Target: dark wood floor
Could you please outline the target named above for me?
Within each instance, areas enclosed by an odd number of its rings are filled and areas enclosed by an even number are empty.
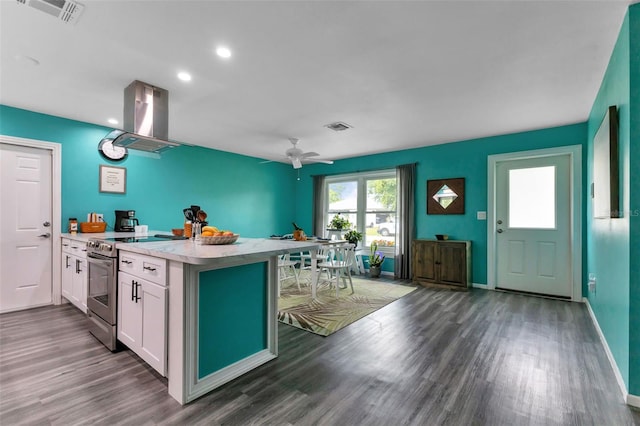
[[[625,405],[598,337],[582,304],[481,290],[458,292],[422,288],[326,338],[279,324],[280,357],[188,405],[181,406],[167,395],[166,382],[129,351],[110,353],[86,331],[83,315],[69,304],[0,315],[0,425],[27,424],[116,424],[139,425],[166,424],[240,425],[253,424],[290,425],[628,425],[640,424],[640,415]]]

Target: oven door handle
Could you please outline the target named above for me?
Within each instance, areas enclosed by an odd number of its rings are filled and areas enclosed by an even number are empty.
[[[89,262],[97,264],[101,264],[105,266],[110,267],[113,265],[115,259],[111,258],[107,258],[97,257],[90,253],[86,255]]]

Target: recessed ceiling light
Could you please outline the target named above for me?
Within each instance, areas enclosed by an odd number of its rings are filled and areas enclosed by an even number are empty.
[[[190,74],[186,72],[179,72],[178,75],[177,75],[180,80],[185,81],[191,81],[192,78]]]
[[[216,49],[216,54],[221,57],[223,58],[227,58],[231,57],[231,52],[229,48],[222,46],[221,46]]]
[[[109,118],[108,121],[111,124],[117,125],[119,123],[118,120],[117,120],[113,118]]]

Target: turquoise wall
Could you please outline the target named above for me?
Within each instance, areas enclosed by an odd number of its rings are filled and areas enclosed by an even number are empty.
[[[267,348],[268,328],[267,310],[268,306],[267,291],[268,263],[264,262],[200,272],[198,292],[198,378],[203,378],[210,374]]]
[[[598,129],[608,106],[614,105],[618,106],[619,122],[619,152],[620,170],[619,177],[622,218],[612,219],[593,219],[591,199],[587,204],[587,271],[596,275],[597,282],[596,291],[587,293],[588,299],[617,364],[629,392],[636,395],[640,395],[640,343],[637,330],[640,326],[640,284],[638,276],[640,272],[640,240],[639,178],[640,154],[637,143],[640,136],[640,121],[639,117],[640,97],[640,5],[631,6],[623,23],[600,88],[592,108],[588,122],[588,153],[587,182],[593,182],[593,138]]]
[[[629,214],[630,228],[630,308],[629,329],[635,331],[630,333],[629,352],[629,393],[640,397],[640,331],[640,280],[640,3],[629,7],[630,73],[630,106],[629,110],[630,128],[630,145],[630,210]]]
[[[434,234],[447,234],[453,239],[472,240],[472,265],[473,283],[487,284],[487,222],[476,220],[476,211],[487,211],[487,156],[497,154],[570,145],[584,145],[586,138],[586,122],[567,126],[471,140],[407,150],[340,160],[331,165],[318,164],[307,166],[301,169],[301,179],[297,195],[298,203],[296,215],[300,221],[299,225],[306,229],[312,229],[312,175],[349,173],[370,170],[392,168],[402,164],[417,162],[417,177],[415,194],[417,238],[434,238]],[[426,215],[426,180],[452,178],[465,177],[465,215]]]
[[[236,232],[247,237],[265,237],[275,233],[291,232],[294,210],[294,203],[291,196],[295,191],[296,177],[290,166],[279,163],[260,164],[258,159],[200,147],[181,146],[162,154],[160,160],[139,155],[131,150],[126,160],[116,163],[103,159],[97,151],[98,142],[112,129],[0,105],[0,134],[61,143],[62,147],[62,219],[61,228],[65,233],[68,217],[76,217],[81,221],[86,220],[86,214],[93,211],[104,213],[109,226],[113,226],[114,210],[134,209],[141,223],[149,225],[150,229],[165,230],[182,226],[184,219],[182,209],[193,204],[200,205],[208,214],[209,223]],[[127,194],[108,194],[98,192],[99,164],[116,165],[127,169]]]

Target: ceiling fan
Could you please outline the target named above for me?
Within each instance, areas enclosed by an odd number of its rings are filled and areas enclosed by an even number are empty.
[[[296,138],[289,138],[289,141],[292,143],[293,147],[286,150],[283,159],[289,160],[293,166],[294,169],[298,169],[302,167],[303,164],[312,163],[316,163],[333,164],[333,160],[327,160],[316,158],[311,158],[319,156],[319,154],[315,152],[304,152],[296,146],[300,140]],[[261,162],[264,163],[271,162],[272,160]]]

